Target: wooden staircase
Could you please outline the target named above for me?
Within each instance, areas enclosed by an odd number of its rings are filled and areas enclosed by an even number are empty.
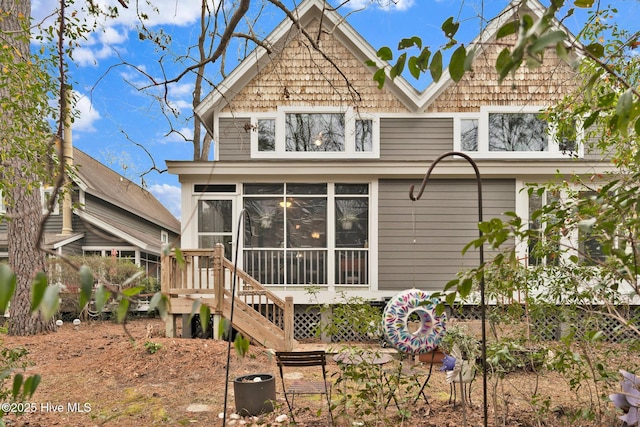
[[[162,256],[162,292],[170,297],[170,314],[167,321],[167,336],[175,336],[177,316],[181,316],[183,321],[183,331],[189,326],[188,322],[195,300],[208,305],[214,317],[214,338],[219,338],[217,324],[223,318],[229,320],[231,316],[232,290],[234,271],[234,264],[224,257],[224,246],[220,243],[213,249],[184,249]],[[236,282],[234,304],[233,328],[252,340],[256,344],[279,351],[291,351],[298,344],[293,338],[293,297],[287,297],[284,301],[242,270],[238,269],[235,273]]]

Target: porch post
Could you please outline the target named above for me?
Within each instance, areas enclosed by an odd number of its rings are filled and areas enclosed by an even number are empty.
[[[285,351],[292,351],[294,344],[294,305],[292,296],[285,297],[284,322],[284,329]]]
[[[225,276],[223,267],[224,249],[224,245],[221,243],[216,243],[214,250],[213,268],[214,286],[214,292],[215,304],[213,316],[213,335],[214,339],[220,339],[222,338],[219,333],[220,329],[220,324],[222,320],[222,316],[224,304],[224,276]]]
[[[173,261],[172,255],[164,253],[161,256],[161,292],[164,294],[168,294],[171,284]],[[165,320],[165,331],[166,337],[172,338],[175,337],[176,331],[175,316],[169,307],[169,314]]]

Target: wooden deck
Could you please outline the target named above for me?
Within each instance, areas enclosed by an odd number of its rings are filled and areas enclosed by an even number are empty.
[[[235,286],[233,327],[256,344],[279,351],[292,351],[297,343],[293,338],[293,301],[292,296],[282,300],[245,272],[239,269],[234,273],[234,264],[224,257],[224,245],[218,244],[214,249],[184,249],[170,253],[162,257],[162,292],[170,297],[170,315],[167,321],[167,336],[175,336],[176,320],[180,315],[183,320],[183,331],[187,319],[191,314],[196,301],[208,305],[214,318],[214,338],[218,338],[217,333],[217,325],[222,318],[230,320],[233,282],[235,276]]]

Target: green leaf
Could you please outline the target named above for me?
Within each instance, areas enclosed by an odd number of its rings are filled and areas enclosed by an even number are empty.
[[[79,270],[78,274],[79,274],[80,284],[79,307],[82,311],[89,301],[93,290],[94,280],[93,274],[90,267],[82,265]]]
[[[391,68],[390,73],[390,77],[392,80],[399,75],[401,75],[404,69],[405,64],[406,60],[406,53],[402,53],[399,57],[395,65]]]
[[[39,307],[44,297],[47,286],[47,275],[41,271],[36,274],[31,290],[31,313],[35,312]]]
[[[200,321],[202,326],[202,330],[205,335],[208,328],[208,327],[210,319],[210,309],[208,305],[206,304],[202,304],[199,311],[200,317]]]
[[[408,69],[410,73],[415,79],[419,79],[421,71],[418,65],[417,64],[418,58],[413,56],[409,58],[407,65]]]
[[[429,65],[429,61],[431,54],[429,47],[425,47],[417,58],[416,64],[420,69],[421,71],[425,71],[427,70]]]
[[[95,303],[97,312],[102,312],[107,301],[111,297],[111,292],[108,291],[104,285],[99,285],[96,290],[95,295]]]
[[[376,53],[379,58],[384,61],[391,61],[393,58],[393,54],[390,48],[385,46],[385,47],[380,48]]]
[[[452,306],[455,304],[456,294],[455,292],[450,292],[452,293],[447,294],[445,298],[446,303],[450,306]]]
[[[58,312],[60,301],[59,293],[60,289],[60,284],[54,284],[56,285],[47,286],[41,303],[39,307],[45,320],[49,320]]]
[[[505,24],[497,31],[496,36],[497,39],[503,38],[513,34],[517,33],[519,26],[519,22],[517,21],[513,21]]]
[[[422,40],[419,36],[414,36],[410,38],[404,38],[399,42],[398,46],[398,50],[403,50],[415,46],[419,49],[423,48],[422,47]]]
[[[604,46],[599,43],[595,42],[585,47],[585,50],[591,55],[596,58],[602,58],[604,55]]]
[[[628,124],[631,117],[633,106],[633,90],[630,88],[623,93],[619,98],[616,107],[616,112],[618,116],[618,121],[617,123],[618,129],[624,137],[628,134],[627,129]]]
[[[138,287],[127,288],[122,290],[122,294],[128,297],[132,297],[137,295],[143,291],[145,289],[144,286],[136,286]]]
[[[458,287],[458,292],[463,299],[465,298],[471,293],[473,282],[470,278],[464,278]]]
[[[118,306],[116,316],[116,320],[118,323],[122,323],[126,318],[129,309],[130,303],[128,299],[124,298],[122,298],[119,303]]]
[[[168,297],[160,292],[156,292],[152,297],[149,303],[149,311],[153,311],[153,310],[157,309],[162,320],[166,320],[169,310],[170,302]]]
[[[592,218],[588,219],[582,220],[578,222],[578,227],[581,232],[586,233],[591,233],[592,229],[596,222],[596,218]]]
[[[454,18],[453,17],[449,17],[442,25],[442,30],[447,38],[453,38],[458,30],[459,26],[459,22],[454,22]]]
[[[582,8],[590,8],[593,6],[594,2],[594,0],[575,0],[574,3],[575,6]]]
[[[143,271],[139,271],[129,277],[121,284],[123,286],[121,287],[126,287],[131,283],[138,279],[140,277],[146,273]]]
[[[224,337],[227,333],[227,329],[228,323],[227,319],[223,318],[222,318],[218,324],[218,337]]]
[[[542,36],[538,38],[530,45],[528,49],[530,53],[535,54],[543,51],[548,47],[556,45],[561,42],[567,38],[566,32],[559,30],[547,33]]]
[[[184,255],[180,249],[179,248],[175,248],[175,255],[176,261],[178,265],[183,270],[186,264],[185,260]]]
[[[18,400],[17,399],[20,394],[20,391],[22,387],[23,381],[23,375],[19,373],[17,373],[14,377],[12,387],[12,395],[14,400]]]
[[[24,384],[23,391],[25,399],[26,398],[31,398],[37,389],[38,386],[41,381],[41,375],[37,374],[36,373],[35,375],[28,377]]]
[[[236,334],[236,336],[234,340],[234,347],[237,353],[240,357],[243,357],[248,353],[250,345],[250,341],[241,334]]]
[[[459,82],[464,75],[465,71],[466,50],[464,46],[462,45],[456,49],[452,55],[449,66],[449,72],[452,78],[455,82]]]
[[[593,125],[598,118],[600,113],[600,110],[596,110],[584,120],[583,127],[585,129],[587,129]]]
[[[473,67],[473,61],[475,57],[476,52],[476,48],[475,46],[473,47],[467,51],[464,63],[464,72],[471,71]]]
[[[377,82],[378,82],[378,89],[382,89],[384,85],[386,79],[386,75],[384,69],[379,69],[374,73],[373,80]]]
[[[190,314],[188,320],[189,323],[191,323],[191,321],[195,315],[195,314],[199,312],[201,306],[201,302],[199,299],[195,299],[192,304],[192,306]]]
[[[17,278],[15,274],[7,264],[0,264],[0,312],[5,313],[7,309],[9,303],[15,291]]]
[[[508,48],[504,48],[500,53],[496,61],[496,69],[499,75],[499,82],[502,82],[509,72],[513,66],[513,63],[511,58],[511,54]]]
[[[568,63],[570,62],[569,53],[568,49],[566,47],[563,43],[560,43],[556,44],[556,53],[558,57]]]
[[[429,69],[431,73],[432,78],[434,82],[438,82],[442,74],[442,54],[440,50],[437,50],[433,56]]]
[[[451,280],[445,284],[444,291],[457,287],[457,285],[459,281],[460,280],[456,278]]]

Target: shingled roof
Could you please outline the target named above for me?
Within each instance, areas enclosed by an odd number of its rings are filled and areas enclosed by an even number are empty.
[[[122,176],[77,148],[74,148],[74,163],[77,168],[77,180],[85,192],[108,202],[142,218],[157,224],[173,232],[180,233],[180,223],[177,218],[148,191],[130,180]]]

